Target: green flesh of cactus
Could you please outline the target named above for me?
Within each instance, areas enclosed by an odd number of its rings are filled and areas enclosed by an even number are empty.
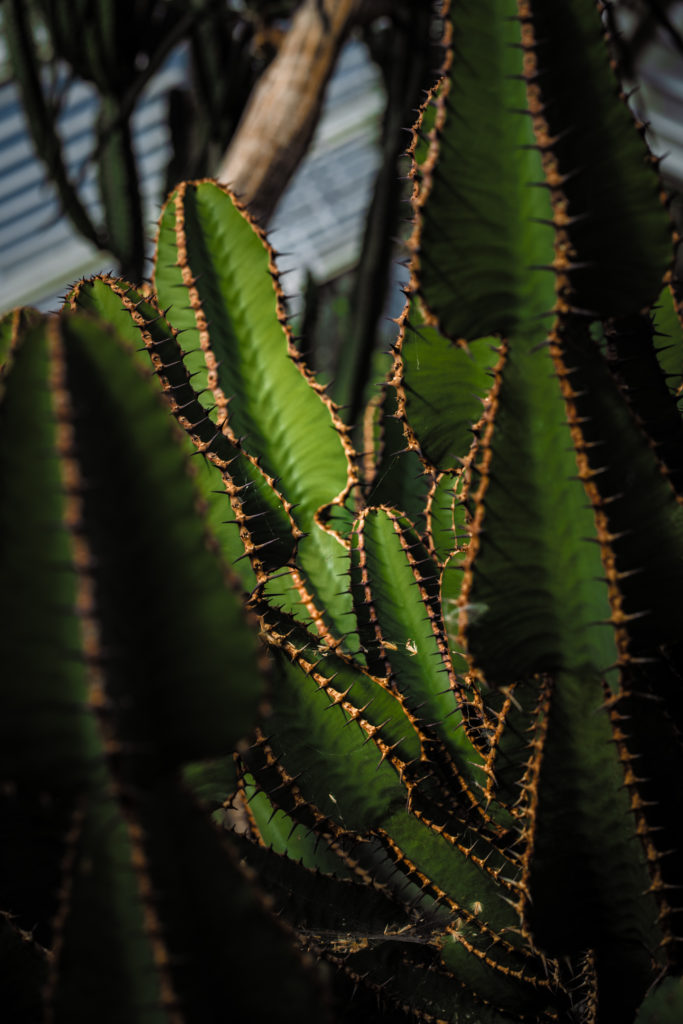
[[[12,866],[25,859],[5,943],[26,977],[18,1003],[40,983],[48,1020],[214,1021],[226,963],[236,963],[234,929],[270,952],[271,996],[258,1007],[258,1019],[306,1018],[310,990],[236,879],[238,862],[302,946],[380,995],[381,1016],[407,1012],[426,1022],[604,1024],[676,1018],[680,1008],[683,760],[680,626],[683,601],[683,472],[680,400],[683,345],[676,292],[668,286],[671,234],[651,158],[632,123],[609,62],[601,10],[592,0],[463,0],[445,5],[446,73],[422,110],[413,143],[412,277],[384,396],[366,412],[363,455],[293,345],[271,248],[229,191],[209,181],[182,184],[161,214],[152,295],[106,277],[77,285],[60,317],[18,312],[0,323],[0,445],[3,599],[8,675],[22,684],[5,688],[0,751]],[[224,585],[229,565],[269,655],[267,699],[258,709],[258,670],[234,592]],[[220,834],[198,807],[196,795],[238,826],[238,835]],[[21,932],[39,905],[40,929],[32,945]],[[105,921],[101,949],[89,941],[96,919]],[[237,960],[245,989],[257,974]],[[41,835],[47,852],[26,857]]]
[[[81,312],[48,318],[12,315],[2,323],[4,359],[1,419],[3,656],[6,674],[18,684],[3,691],[1,776],[3,780],[3,904],[11,914],[5,929],[34,929],[36,946],[23,939],[26,982],[2,993],[5,1010],[42,999],[46,1021],[165,1021],[210,1019],[226,976],[218,961],[236,960],[235,975],[247,976],[250,968],[239,952],[233,929],[250,931],[286,967],[282,979],[298,977],[295,959],[239,876],[235,852],[225,846],[183,784],[178,772],[193,761],[226,754],[251,727],[261,689],[254,642],[197,509],[201,499],[186,462],[185,445],[148,371],[114,326]],[[133,292],[114,286],[120,303],[135,301],[136,315],[157,317]],[[99,281],[84,292],[102,292],[106,286]],[[23,934],[16,930],[12,955]]]

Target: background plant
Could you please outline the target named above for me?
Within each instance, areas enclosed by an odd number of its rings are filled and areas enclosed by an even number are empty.
[[[165,189],[183,178],[223,173],[267,220],[313,136],[328,81],[341,47],[352,30],[361,33],[387,80],[387,117],[392,123],[387,134],[395,161],[397,125],[409,122],[409,111],[417,105],[432,17],[429,7],[407,0],[397,3],[344,1],[341,17],[334,13],[341,5],[307,0],[299,5],[281,0],[255,0],[249,4],[210,0],[187,4],[160,2],[135,4],[124,21],[117,16],[116,4],[87,0],[79,5],[49,2],[18,3],[5,3],[0,25],[36,152],[56,188],[62,210],[82,236],[115,259],[120,272],[134,280],[142,279],[148,248],[150,209],[143,209],[139,144],[134,137],[132,118],[146,90],[169,57],[183,47],[187,57],[187,82],[168,94],[169,157]],[[60,121],[69,92],[75,81],[94,86],[98,104],[91,149],[77,174]],[[258,140],[256,152],[248,137],[252,124]],[[218,170],[229,146],[230,165]],[[277,92],[276,102],[264,94],[270,89]],[[409,22],[412,49],[407,48]],[[279,146],[280,157],[270,150]]]
[[[608,60],[609,9],[586,0],[478,3],[445,5],[445,76],[424,105],[413,140],[412,276],[389,377],[364,415],[361,449],[293,342],[271,248],[228,192],[206,180],[178,185],[161,213],[152,295],[106,277],[76,285],[58,319],[19,313],[5,321],[2,414],[6,602],[11,675],[27,682],[8,691],[5,725],[8,836],[25,894],[35,891],[25,849],[45,849],[44,890],[4,904],[23,921],[39,912],[53,951],[44,992],[48,1019],[115,1019],[75,982],[90,933],[93,877],[100,878],[102,807],[124,836],[102,890],[111,919],[144,909],[135,927],[106,929],[105,961],[121,963],[117,991],[129,992],[126,1013],[166,1020],[225,1019],[223,964],[231,961],[231,885],[225,863],[245,862],[301,946],[379,995],[382,1016],[478,1022],[674,1020],[680,1012],[681,726],[679,634],[683,531],[680,491],[681,331],[669,282],[673,240],[652,159],[632,123]],[[225,758],[252,721],[258,671],[243,655],[234,597],[218,579],[232,560],[269,657],[269,688],[250,742]],[[176,461],[162,490],[161,466],[190,446],[203,455],[192,488],[183,493]],[[5,920],[8,945],[19,944],[26,970],[40,970],[41,954]],[[242,829],[229,839],[209,828],[196,797],[213,807],[215,819]],[[295,982],[275,1013],[298,1012],[308,986]],[[168,443],[162,398],[191,439]],[[130,403],[135,379],[155,415],[154,429]],[[174,505],[201,495],[205,526]],[[151,357],[153,376],[141,377],[132,363]],[[27,471],[41,452],[53,473]],[[55,683],[65,665],[82,676]],[[124,360],[116,346],[146,349]]]
[[[11,0],[3,5],[3,31],[34,145],[57,189],[61,207],[81,235],[113,256],[123,273],[138,281],[143,277],[147,243],[147,210],[143,210],[138,162],[132,137],[131,118],[146,87],[177,45],[186,42],[191,66],[187,90],[175,90],[169,98],[169,125],[172,149],[168,170],[168,187],[181,177],[201,175],[215,169],[235,129],[252,86],[273,55],[277,36],[272,23],[288,13],[290,5],[268,0],[244,6],[206,0],[194,3],[144,2],[133,4],[123,19],[116,4],[90,0],[75,5],[56,2],[17,3]],[[92,148],[78,181],[70,173],[58,122],[68,87],[76,79],[95,85],[99,104]],[[96,168],[99,205],[86,202],[82,183],[94,164]]]

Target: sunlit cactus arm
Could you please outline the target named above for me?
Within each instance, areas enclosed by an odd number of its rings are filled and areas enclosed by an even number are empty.
[[[449,1001],[457,1007],[468,1004],[467,992],[474,1005],[491,1003],[505,1020],[508,1013],[512,1019],[530,1011],[545,1020],[545,1007],[551,1015],[553,1005],[560,1007],[567,1001],[559,978],[549,979],[542,961],[521,930],[519,917],[512,905],[516,894],[515,867],[503,858],[497,858],[486,844],[472,834],[470,846],[457,846],[442,825],[396,812],[386,820],[386,828],[376,830],[377,839],[393,867],[399,882],[403,879],[416,886],[421,894],[423,913],[428,917],[431,900],[451,913],[456,927],[441,947],[440,962],[434,964],[433,972],[449,983],[431,997],[425,993],[426,1006],[441,1002],[441,1014]],[[459,841],[467,844],[468,832],[460,828]]]
[[[526,87],[521,77],[522,57],[516,0],[488,0],[484,3],[446,3],[444,9],[446,32],[446,77],[435,93],[436,114],[428,149],[416,141],[415,196],[418,218],[410,244],[414,254],[415,287],[429,310],[429,320],[449,338],[470,340],[510,329],[552,308],[554,298],[552,273],[529,274],[530,266],[550,264],[553,252],[553,229],[546,222],[553,215],[547,189],[530,187],[543,181],[542,163],[527,110]],[[422,121],[431,113],[427,106]]]
[[[363,416],[362,451],[360,462],[364,505],[371,506],[384,504],[400,509],[407,514],[420,530],[425,525],[424,519],[431,478],[425,471],[416,453],[407,444],[398,414],[396,387],[387,382],[378,395],[367,406]]]
[[[464,585],[461,597],[461,633],[468,650],[489,683],[507,684],[527,673],[588,665],[604,672],[616,659],[609,627],[599,624],[610,617],[607,588],[593,582],[602,572],[599,548],[584,540],[594,532],[593,519],[577,469],[570,428],[565,419],[563,397],[543,335],[527,337],[518,336],[500,344],[496,380],[484,417],[484,425],[473,469],[471,496],[474,503]]]
[[[307,802],[349,827],[361,830],[379,821],[387,806],[404,802],[406,794],[401,777],[404,766],[419,757],[420,746],[417,730],[404,711],[399,695],[393,694],[385,679],[373,677],[354,663],[340,650],[330,649],[289,616],[262,603],[254,606],[261,619],[263,635],[276,656],[277,676],[272,688],[264,727],[270,739],[265,746],[274,751],[272,760],[293,778],[302,774],[300,786]],[[350,777],[345,767],[350,757],[355,761],[354,775]],[[254,752],[247,759],[249,769],[255,773]],[[306,741],[305,736],[318,737],[312,745]],[[264,763],[269,763],[270,754],[266,751]]]
[[[442,568],[454,551],[468,539],[469,535],[466,525],[464,504],[462,500],[462,473],[438,473],[434,478],[428,496],[426,508],[427,524],[427,539],[431,554]],[[446,625],[449,618],[452,622],[455,609],[452,605],[441,609]]]
[[[461,726],[464,691],[454,678],[440,607],[440,572],[409,522],[402,516],[386,508],[370,508],[361,513],[353,534],[351,583],[361,643],[365,650],[369,671],[386,678],[390,689],[399,695],[408,717],[415,721],[421,744],[420,763],[410,766],[413,780],[423,772],[444,770],[448,778],[455,804],[462,798],[465,812],[479,810],[478,795],[469,791],[474,776],[478,785],[484,781],[481,771],[477,772],[479,757]]]
[[[192,331],[199,347],[187,364],[191,371],[198,370],[198,383],[207,388],[202,404],[216,404],[215,421],[234,442],[241,438],[246,451],[262,460],[265,470],[274,476],[279,453],[276,443],[289,427],[298,448],[296,460],[286,449],[280,456],[293,499],[301,501],[310,522],[323,505],[342,506],[349,487],[347,456],[352,453],[344,426],[334,419],[332,405],[317,382],[308,374],[290,340],[283,294],[279,287],[273,251],[227,191],[210,182],[183,185],[171,195],[161,216],[154,283],[160,305],[167,307],[174,328]],[[324,434],[314,440],[310,433],[314,422]],[[313,467],[324,475],[307,479]]]
[[[501,1022],[520,1019],[509,1007],[505,1010],[496,1007],[487,973],[501,978],[500,989],[508,996],[515,983],[504,980],[520,969],[530,980],[533,976],[533,956],[523,957],[508,940],[487,929],[479,904],[456,903],[423,876],[386,837],[372,842],[345,832],[346,863],[355,870],[355,880],[329,877],[316,871],[321,841],[307,855],[308,867],[280,859],[271,849],[252,850],[243,846],[244,857],[258,867],[281,913],[294,923],[304,947],[339,965],[356,980],[364,969],[364,983],[401,1005],[440,1016],[449,1012],[476,1012],[478,1020]],[[282,838],[273,835],[271,822],[283,815],[279,810],[274,820],[266,799],[256,814],[255,826],[266,841],[282,847]],[[542,1008],[544,988],[549,999],[559,994],[557,988],[538,976],[540,995],[530,1001]],[[533,993],[534,984],[531,980],[519,983],[521,1001],[526,987]],[[279,828],[291,835],[291,823],[285,815]],[[451,960],[450,970],[439,961]],[[466,895],[460,886],[461,901]]]
[[[313,821],[302,816],[314,808],[303,796],[310,788],[310,779],[295,783],[269,755],[274,777],[269,783],[267,770],[256,772],[272,795],[273,805],[282,808],[332,846],[357,878],[388,895],[397,908],[386,918],[389,926],[403,907],[405,934],[373,935],[356,922],[350,933],[338,923],[326,934],[315,934],[325,907],[302,912],[297,925],[307,946],[338,963],[355,979],[364,964],[365,984],[382,992],[394,1002],[443,1018],[453,1011],[478,1013],[477,1019],[500,1021],[524,1019],[524,1009],[533,1007],[540,1020],[552,1017],[552,1008],[569,1002],[561,983],[548,981],[545,964],[522,935],[519,918],[510,903],[516,889],[500,878],[483,842],[458,852],[440,828],[433,831],[426,821],[417,821],[399,807],[386,818],[386,827],[358,834],[350,825],[349,805],[342,790],[328,805],[335,816],[344,820],[343,828],[319,813]],[[312,878],[302,888],[313,900],[317,890]],[[369,948],[376,953],[371,957],[358,954]],[[271,841],[266,817],[265,840]],[[486,860],[491,873],[483,874]],[[282,911],[287,916],[288,900]]]
[[[354,877],[353,872],[322,843],[319,836],[307,835],[305,828],[293,826],[291,819],[278,810],[273,818],[280,826],[271,826],[272,808],[263,792],[255,792],[249,787],[249,812],[258,823],[255,827],[262,842],[257,846],[247,839],[236,837],[237,850],[264,880],[264,887],[275,900],[275,909],[298,930],[303,944],[327,943],[332,948],[336,937],[352,942],[356,934],[361,946],[363,933],[380,939],[385,930],[395,932],[416,922],[418,914],[411,916],[403,902],[395,900],[387,887],[371,880],[364,873]],[[289,836],[292,829],[301,844],[297,847]],[[354,857],[350,842],[347,849],[349,861]],[[281,851],[284,845],[288,848],[286,857]],[[433,925],[440,923],[436,914]]]
[[[187,455],[204,454],[194,458],[195,480],[204,500],[209,525],[229,570],[237,575],[248,593],[270,572],[289,562],[295,549],[296,527],[272,481],[266,478],[257,465],[226,439],[219,437],[191,385],[191,379],[182,362],[184,353],[174,331],[153,299],[124,282],[105,277],[79,283],[68,296],[69,306],[94,312],[104,318],[130,344],[145,372],[155,374],[173,412],[183,428],[182,443]],[[222,469],[229,465],[232,471],[224,478]],[[190,431],[196,439],[196,446],[185,431]],[[245,544],[251,556],[251,561],[245,557]]]
[[[470,344],[462,343],[455,346],[434,327],[424,323],[416,306],[407,306],[400,323],[401,331],[396,348],[393,379],[397,388],[398,402],[398,415],[404,426],[410,447],[419,454],[425,464],[438,472],[459,470],[470,451],[473,439],[473,424],[481,418],[483,404],[492,386],[492,370],[497,360],[496,338],[483,337]]]
[[[228,192],[211,182],[186,183],[172,194],[161,216],[154,282],[160,304],[165,307],[175,329],[191,332],[186,337],[198,347],[185,360],[215,429],[243,449],[277,485],[302,537],[297,542],[296,569],[288,580],[286,601],[302,615],[313,619],[322,633],[330,629],[338,635],[350,629],[348,600],[340,597],[338,573],[344,570],[345,549],[341,541],[351,526],[344,504],[357,476],[347,428],[341,423],[323,389],[311,378],[291,340],[272,250]]]
[[[362,719],[352,707],[357,688],[322,651],[289,652],[295,661],[278,674],[271,697],[273,709],[264,726],[272,735],[245,754],[250,770],[275,807],[343,851],[377,883],[389,886],[395,898],[415,885],[422,889],[420,918],[427,914],[433,900],[455,919],[468,923],[452,937],[453,951],[445,930],[445,945],[432,943],[431,958],[441,949],[434,966],[441,978],[425,1005],[444,1014],[449,998],[466,1006],[487,1006],[497,991],[490,1020],[506,1019],[505,1014],[529,1000],[540,1009],[564,998],[560,989],[548,988],[543,967],[521,931],[521,921],[514,908],[519,862],[478,831],[476,808],[459,806],[455,791],[440,786],[439,778],[450,773],[426,727],[422,734],[435,764],[414,757],[405,764],[405,738],[394,750],[382,748],[380,736],[391,723],[368,727],[369,706],[362,708]],[[383,956],[367,966],[369,984],[380,987],[384,982],[396,1001],[406,1000],[407,980],[389,985]],[[369,743],[362,740],[362,732],[380,740],[380,762],[371,754],[367,770],[376,778],[370,792],[360,771]],[[467,892],[475,904],[480,897],[489,911],[480,923],[466,901]],[[361,729],[340,729],[333,717],[337,700],[344,722],[353,719]],[[342,770],[347,757],[353,757],[355,771],[352,779]],[[336,699],[324,675],[334,670],[334,689],[344,688]],[[394,771],[398,770],[396,799],[387,787]],[[388,942],[390,958],[402,952],[394,937]],[[304,754],[308,734],[317,736],[309,757]],[[336,945],[332,938],[320,947],[327,957]],[[506,917],[510,940],[497,934]],[[353,955],[343,966],[354,976]],[[540,987],[537,1003],[533,978],[536,971]],[[294,639],[290,625],[283,639],[292,644]],[[406,814],[403,804],[407,793],[412,814]],[[485,830],[496,833],[492,820]],[[340,744],[349,749],[345,759]]]
[[[443,856],[446,862],[460,844],[464,861],[468,858],[467,841],[460,832],[482,826],[495,837],[498,833],[493,820],[477,808],[467,788],[437,737],[439,725],[422,728],[419,720],[407,710],[416,697],[405,680],[405,698],[397,686],[399,675],[392,682],[351,674],[341,658],[296,638],[296,625],[273,622],[267,632],[270,644],[278,642],[292,664],[283,663],[271,689],[271,710],[263,726],[271,736],[244,755],[249,768],[276,807],[319,835],[343,844],[338,829],[342,829],[349,839],[376,825],[401,832],[405,801],[419,817],[406,839],[409,844],[425,842],[424,833],[434,829],[435,835],[447,834],[454,847],[444,845]],[[497,871],[507,859],[498,853],[495,844],[481,836],[475,877],[488,860],[493,893],[497,889]],[[433,699],[438,704],[445,680],[437,677]],[[354,758],[354,774],[351,779],[343,768],[348,758]],[[373,856],[365,867],[377,879]],[[307,754],[307,734],[318,737]],[[453,695],[449,694],[449,708],[456,707]],[[278,628],[283,634],[279,641],[274,634]],[[416,595],[416,615],[421,603]],[[353,852],[356,861],[363,852]]]
[[[358,881],[367,881],[367,876],[357,872],[357,866],[353,860],[353,844],[344,839],[337,843],[337,836],[343,836],[342,831],[333,825],[329,818],[323,826],[324,818],[319,820],[317,829],[296,821],[280,807],[275,806],[263,789],[258,787],[254,778],[246,770],[241,772],[237,792],[230,800],[225,802],[223,822],[226,828],[230,827],[235,811],[248,821],[246,832],[250,845],[246,859],[251,864],[257,863],[251,846],[267,849],[309,870],[344,879],[354,878]],[[274,889],[280,884],[277,873],[273,872],[267,883]]]

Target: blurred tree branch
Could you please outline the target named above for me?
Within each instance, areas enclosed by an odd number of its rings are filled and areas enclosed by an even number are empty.
[[[317,123],[327,83],[334,68],[339,51],[351,28],[370,21],[381,15],[394,13],[402,4],[388,0],[304,0],[294,17],[277,55],[255,86],[238,127],[217,173],[218,180],[231,186],[248,206],[252,215],[262,223],[266,223],[309,144]]]

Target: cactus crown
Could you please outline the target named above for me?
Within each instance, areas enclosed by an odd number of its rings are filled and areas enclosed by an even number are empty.
[[[362,423],[362,450],[295,347],[271,247],[229,191],[209,181],[183,183],[170,195],[160,219],[152,293],[106,277],[76,285],[58,317],[19,312],[4,320],[0,447],[8,677],[0,748],[20,900],[2,897],[19,922],[3,918],[8,951],[22,963],[19,1001],[50,1020],[220,1021],[226,967],[243,997],[258,975],[231,921],[268,947],[275,982],[260,1009],[263,1019],[314,1012],[284,937],[263,917],[263,898],[302,946],[380,994],[383,1012],[432,1021],[608,1022],[649,1019],[679,988],[647,992],[660,977],[681,975],[681,615],[683,564],[680,391],[683,339],[670,277],[672,238],[652,158],[634,126],[608,58],[609,7],[589,0],[479,0],[444,5],[446,67],[414,130],[412,272],[390,372]],[[235,576],[269,657],[267,695],[257,714],[259,666],[234,592]],[[230,838],[210,827],[198,797],[241,826]],[[259,880],[260,897],[240,894],[236,862]],[[183,468],[189,449],[202,454],[192,476]],[[41,839],[41,864],[20,863]],[[32,940],[20,931],[32,917],[42,923]],[[46,966],[35,943],[53,947]]]

